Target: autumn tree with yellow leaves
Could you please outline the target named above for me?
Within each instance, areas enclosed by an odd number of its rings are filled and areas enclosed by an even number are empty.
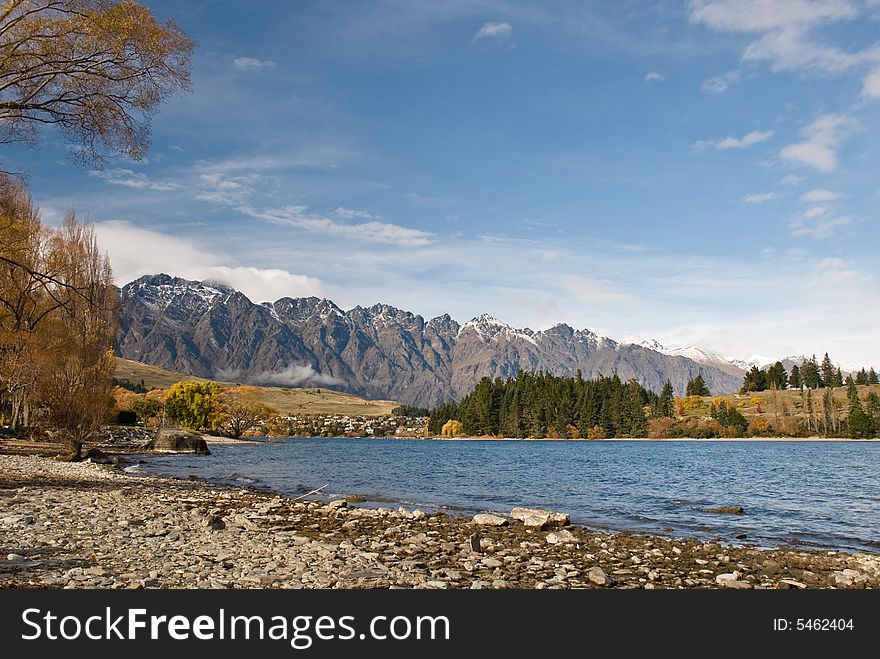
[[[241,386],[224,390],[220,396],[220,426],[225,434],[234,438],[238,438],[278,413],[261,402],[259,388],[251,386]]]
[[[0,174],[0,413],[12,428],[31,425],[34,410],[71,445],[74,456],[78,455],[84,441],[103,421],[109,408],[113,366],[112,348],[116,330],[116,289],[113,283],[108,259],[98,248],[93,227],[70,212],[61,227],[47,227],[41,224],[38,211],[24,185],[18,178]]]
[[[172,20],[160,23],[145,6],[130,0],[9,0],[0,5],[0,143],[22,142],[35,145],[41,129],[53,125],[78,144],[77,159],[99,164],[112,155],[141,159],[149,148],[150,122],[160,104],[174,93],[189,88],[192,42]],[[107,257],[99,251],[92,226],[70,212],[61,227],[44,226],[21,176],[1,172],[0,177],[0,421],[16,430],[40,420],[68,441],[76,458],[85,440],[100,426],[110,408],[117,297]],[[3,162],[1,169],[15,169]]]
[[[150,122],[160,104],[177,91],[189,89],[192,42],[171,19],[160,23],[145,6],[128,0],[8,0],[0,13],[0,141],[35,143],[41,127],[56,125],[82,148],[76,154],[85,162],[100,162],[112,154],[141,160],[149,147]]]

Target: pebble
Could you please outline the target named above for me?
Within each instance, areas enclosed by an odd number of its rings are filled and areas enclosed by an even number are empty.
[[[352,497],[333,501],[296,501],[275,495],[192,480],[149,477],[94,464],[68,463],[28,456],[0,455],[0,544],[4,549],[0,588],[15,585],[58,588],[495,588],[743,588],[880,588],[880,558],[874,554],[759,549],[686,539],[670,540],[648,536],[602,534],[580,529],[558,529],[546,534],[499,516],[506,525],[480,524],[476,533],[475,519],[436,514],[351,507]]]

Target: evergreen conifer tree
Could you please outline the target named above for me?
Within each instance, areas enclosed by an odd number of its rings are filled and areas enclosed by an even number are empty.
[[[754,364],[744,377],[744,382],[740,392],[742,394],[754,391],[763,391],[767,389],[768,383],[767,372],[760,369]]]
[[[792,388],[797,389],[801,389],[803,385],[800,369],[796,363],[792,367],[791,373],[789,377],[789,383]]]
[[[880,395],[874,391],[870,391],[866,400],[866,412],[871,420],[872,428],[872,432],[874,436],[880,436]]]
[[[788,375],[784,366],[780,361],[778,361],[768,369],[766,378],[767,382],[767,388],[771,388],[775,385],[776,389],[783,390],[788,387],[789,379]]]
[[[847,376],[847,395],[849,403],[849,411],[847,419],[847,423],[849,431],[849,436],[857,439],[868,438],[872,436],[874,431],[872,420],[863,408],[859,398],[857,386],[851,376]]]
[[[711,395],[710,391],[703,378],[701,373],[697,375],[697,376],[689,381],[686,388],[686,396],[707,396]]]
[[[671,383],[667,380],[654,407],[654,418],[665,417],[673,417],[674,392]]]
[[[836,370],[827,352],[826,352],[822,361],[821,368],[821,376],[825,386],[831,387],[835,386],[836,376]]]
[[[803,361],[801,367],[800,371],[803,384],[806,388],[812,389],[816,389],[824,386],[819,369],[818,363],[814,354],[812,359]]]
[[[846,379],[847,395],[848,400],[851,408],[856,405],[860,405],[857,386],[854,380],[851,375],[848,375]]]

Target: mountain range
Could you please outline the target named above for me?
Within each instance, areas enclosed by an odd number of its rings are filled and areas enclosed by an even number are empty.
[[[563,376],[574,376],[579,369],[585,379],[617,373],[623,380],[635,379],[650,390],[659,391],[668,379],[677,393],[682,394],[689,379],[701,373],[712,393],[729,393],[740,389],[745,363],[733,363],[717,353],[693,347],[667,348],[656,342],[621,343],[587,330],[560,324],[541,331],[514,328],[486,314],[461,324],[446,314],[426,321],[422,316],[382,304],[345,311],[326,298],[287,298],[256,304],[241,293],[219,283],[191,281],[163,274],[143,276],[120,289],[120,328],[116,349],[121,357],[200,377],[264,385],[323,386],[375,399],[386,399],[427,407],[466,395],[483,376],[512,378],[521,370],[544,371]]]

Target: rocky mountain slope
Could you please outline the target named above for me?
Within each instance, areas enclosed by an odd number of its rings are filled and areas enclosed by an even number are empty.
[[[578,331],[562,323],[546,330],[515,329],[485,314],[461,325],[448,315],[430,319],[382,304],[343,311],[329,300],[316,298],[285,298],[256,305],[241,293],[218,283],[194,282],[162,274],[142,277],[121,289],[118,353],[122,357],[205,378],[294,386],[324,386],[371,398],[391,399],[424,407],[465,396],[483,376],[509,378],[521,370],[541,370],[572,377],[580,369],[585,379],[616,373],[624,380],[632,378],[658,392],[668,378],[680,394],[689,379],[701,372],[712,393],[730,393],[741,387],[742,372],[719,364],[699,363],[686,355],[668,354],[638,344],[621,344],[585,329]]]

